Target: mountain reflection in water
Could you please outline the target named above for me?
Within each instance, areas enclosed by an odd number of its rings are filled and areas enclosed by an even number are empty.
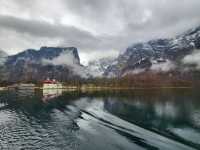
[[[36,91],[28,92],[20,91],[16,92],[14,91],[10,92],[6,91],[0,93],[0,149],[76,149],[85,150],[92,149],[99,150],[103,149],[110,150],[133,149],[137,150],[144,149],[179,150],[200,149],[200,93],[186,90],[168,91],[140,91],[118,92],[110,92],[108,93],[102,92],[87,93],[75,92],[53,91]]]

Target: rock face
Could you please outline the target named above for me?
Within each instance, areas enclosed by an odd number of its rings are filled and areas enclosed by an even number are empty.
[[[25,51],[12,56],[9,56],[8,59],[6,63],[7,65],[11,65],[16,64],[20,62],[33,63],[41,63],[44,59],[48,60],[52,60],[60,56],[61,55],[66,53],[67,54],[71,53],[76,60],[78,65],[79,63],[80,65],[80,59],[78,53],[77,48],[73,47],[41,47],[40,50],[36,50],[32,49],[25,50]]]
[[[196,49],[200,49],[200,27],[197,27],[171,39],[162,39],[152,40],[147,42],[134,44],[126,49],[126,51],[115,59],[111,58],[104,58],[96,61],[90,62],[87,68],[81,65],[79,56],[77,48],[73,47],[42,47],[38,50],[30,49],[12,56],[7,56],[7,54],[0,50],[0,77],[1,79],[13,82],[22,81],[38,81],[43,80],[48,77],[56,79],[62,81],[83,77],[99,77],[103,75],[106,77],[113,77],[126,75],[128,73],[136,73],[150,69],[155,70],[167,71],[170,69],[175,69],[174,64],[179,65],[184,57],[192,53]]]
[[[42,80],[48,77],[53,78],[60,80],[66,80],[70,78],[74,78],[80,76],[82,70],[83,71],[84,70],[82,65],[80,63],[80,59],[79,57],[77,48],[73,47],[41,47],[40,50],[29,49],[25,51],[15,55],[11,56],[9,56],[5,63],[6,70],[8,75],[7,77],[8,81],[35,81]]]
[[[114,76],[121,76],[127,73],[128,72],[133,71],[137,69],[150,69],[154,62],[155,63],[162,63],[170,61],[176,62],[181,59],[185,56],[189,54],[195,49],[200,49],[200,26],[196,28],[188,31],[183,34],[171,39],[162,39],[152,40],[148,42],[135,44],[127,48],[125,52],[119,56],[116,60],[116,64],[110,65],[106,70],[104,74],[104,75],[109,77]]]

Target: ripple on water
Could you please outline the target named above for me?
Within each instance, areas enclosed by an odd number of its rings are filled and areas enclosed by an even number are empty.
[[[1,111],[0,114],[0,148],[3,149],[51,149],[55,148],[56,149],[60,148],[61,149],[64,147],[70,149],[71,149],[77,146],[76,140],[72,140],[76,137],[75,136],[72,131],[77,129],[77,127],[72,120],[68,117],[67,113],[63,112],[60,111],[55,109],[51,114],[48,114],[51,116],[51,120],[43,120],[43,122],[39,121],[35,118],[28,116],[25,114],[21,112],[15,113],[16,112],[6,111]]]
[[[175,141],[162,136],[156,133],[152,132],[121,119],[109,113],[103,109],[102,101],[93,101],[91,105],[84,110],[82,110],[82,118],[79,119],[78,124],[83,133],[87,135],[85,138],[81,137],[83,139],[89,139],[85,142],[90,143],[90,141],[95,142],[97,142],[96,147],[97,149],[101,149],[106,148],[105,145],[111,149],[133,149],[131,148],[138,149],[158,149],[167,150],[171,149],[182,150],[186,150],[193,149],[176,141]],[[101,143],[102,141],[102,144],[98,144]],[[90,137],[91,135],[92,139]]]
[[[200,129],[200,111],[195,111],[192,115],[192,119],[194,124]]]
[[[174,128],[173,124],[179,117],[179,110],[185,110],[186,107],[181,106],[178,110],[175,102],[167,102],[163,105],[162,101],[156,104],[148,103],[139,99],[134,104],[134,101],[124,101],[113,98],[108,99],[92,97],[82,97],[72,100],[68,97],[62,96],[57,99],[44,103],[38,97],[31,99],[21,100],[8,102],[9,105],[0,111],[0,149],[10,149],[14,150],[23,149],[46,149],[50,150],[55,149],[68,149],[77,149],[86,150],[91,149],[100,150],[104,149],[115,150],[138,149],[136,150],[150,149],[155,150],[159,149],[166,150],[189,150],[193,148],[176,141],[160,134],[159,129],[154,126],[157,130],[156,133],[147,129],[143,124],[134,125],[133,120],[145,117],[138,113],[149,114],[149,119],[153,116],[152,120],[145,120],[149,123],[154,120],[162,122],[164,117],[164,123],[166,123],[166,117],[167,119],[167,127],[172,126],[171,131],[178,136],[182,136],[196,139],[198,141],[192,140],[198,143],[199,136],[198,132],[190,128],[183,128],[179,126],[178,122]],[[199,119],[199,111],[196,115],[194,112],[192,121],[187,118],[192,118],[187,115],[185,126],[192,122],[197,126]],[[184,111],[187,114],[193,114]],[[138,112],[134,110],[141,110]],[[191,139],[185,139],[189,141]]]

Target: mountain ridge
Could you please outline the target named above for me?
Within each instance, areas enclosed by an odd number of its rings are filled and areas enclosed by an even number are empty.
[[[77,73],[76,70],[83,70],[81,63],[80,65],[80,60],[77,48],[73,47],[42,47],[38,50],[32,49],[28,49],[15,55],[8,56],[8,57],[5,63],[4,62],[4,67],[7,73],[7,80],[15,82],[16,81],[24,81],[35,80],[33,81],[43,80],[48,77],[53,78],[60,80],[66,80],[69,78],[78,77],[80,74]],[[57,64],[54,63],[55,60]]]
[[[119,55],[117,59],[116,58],[117,63],[113,65],[110,65],[105,72],[104,75],[108,77],[117,76],[122,76],[128,72],[134,71],[136,69],[150,69],[153,64],[152,61],[154,62],[157,61],[157,63],[161,63],[169,61],[177,62],[184,58],[187,55],[191,54],[193,50],[198,49],[200,49],[200,26],[197,26],[199,27],[187,31],[182,34],[177,36],[173,38],[165,39],[159,39],[151,40],[147,42],[142,42],[134,44],[128,47],[125,52]]]
[[[127,74],[131,73],[133,74],[143,72],[150,70],[155,71],[168,71],[171,69],[177,69],[181,63],[184,57],[189,55],[196,49],[200,49],[200,26],[199,26],[173,38],[166,39],[158,39],[152,40],[145,42],[136,43],[128,47],[125,52],[120,54],[116,59],[107,59],[105,58],[91,62],[90,62],[88,66],[84,66],[80,63],[80,59],[77,47],[52,47],[42,46],[39,50],[33,49],[28,49],[24,51],[14,55],[8,56],[5,54],[6,60],[5,58],[2,62],[3,69],[0,70],[4,77],[3,79],[14,82],[17,81],[42,80],[48,77],[57,79],[63,81],[70,79],[85,77],[83,78],[96,77],[121,77]],[[0,55],[1,57],[1,50]],[[3,50],[2,53],[3,56]]]

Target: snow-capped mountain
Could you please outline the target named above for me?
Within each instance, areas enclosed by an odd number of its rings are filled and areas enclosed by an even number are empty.
[[[70,56],[70,54],[73,60],[74,58],[75,63],[80,64],[80,59],[79,57],[77,48],[73,47],[42,47],[38,50],[33,49],[29,49],[15,55],[9,56],[7,61],[6,64],[9,65],[15,65],[21,62],[32,63],[41,63],[44,61],[42,60],[52,61],[56,58],[57,58],[63,55]],[[67,65],[67,61],[66,59],[62,61],[66,61],[66,65]]]
[[[53,78],[55,78],[59,80],[65,80],[71,78],[87,75],[86,74],[84,67],[80,64],[80,60],[77,48],[73,47],[41,47],[39,50],[29,49],[25,51],[15,55],[9,56],[5,63],[5,66],[8,73],[8,79],[9,81],[13,81],[42,80],[48,77]]]
[[[2,73],[5,73],[5,77],[10,81],[15,81],[42,80],[48,77],[53,78],[64,81],[65,80],[83,77],[99,77],[104,76],[109,77],[126,75],[128,73],[137,73],[142,72],[147,70],[160,71],[168,71],[171,69],[176,69],[178,64],[179,66],[183,59],[185,63],[191,64],[200,59],[196,58],[191,61],[192,57],[197,54],[200,55],[198,51],[200,48],[200,27],[197,27],[171,39],[162,39],[152,40],[147,42],[141,43],[137,43],[127,48],[125,52],[121,54],[116,58],[104,58],[94,61],[90,62],[87,67],[81,65],[79,56],[77,48],[73,47],[42,47],[38,50],[33,49],[29,49],[15,55],[9,56],[1,50],[0,53],[0,61]],[[198,63],[196,68],[200,68],[200,63]],[[190,57],[184,58],[189,55]]]
[[[87,68],[90,75],[94,77],[102,77],[105,71],[108,67],[109,66],[114,63],[115,58],[107,57],[108,58],[103,58],[93,61],[89,62]]]
[[[195,49],[200,49],[200,26],[199,26],[180,35],[170,39],[162,39],[152,40],[147,42],[141,43],[137,43],[127,48],[125,52],[122,54],[116,59],[117,63],[113,65],[110,65],[103,75],[108,76],[121,76],[127,72],[129,72],[133,71],[137,69],[149,69],[151,68],[153,64],[152,62],[159,64],[160,63],[171,62],[175,62],[175,63],[180,60],[184,57],[189,54]]]

